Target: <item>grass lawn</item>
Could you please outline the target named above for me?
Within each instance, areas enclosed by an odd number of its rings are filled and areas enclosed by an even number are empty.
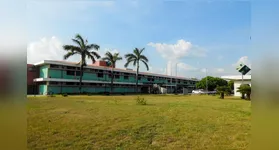
[[[135,96],[88,96],[48,97],[28,97],[27,111],[28,115],[28,149],[122,149],[170,149],[174,150],[183,149],[198,149],[203,150],[210,149],[214,150],[239,149],[248,149],[250,141],[251,117],[251,102],[229,97],[225,97],[224,101],[214,96],[171,96],[145,95],[144,97],[147,101],[148,105],[136,105]]]

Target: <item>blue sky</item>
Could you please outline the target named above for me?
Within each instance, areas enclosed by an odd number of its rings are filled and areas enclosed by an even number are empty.
[[[252,65],[250,59],[254,57],[251,48],[251,2],[247,1],[214,0],[210,1],[203,0],[193,1],[185,0],[187,1],[131,1],[95,1],[91,0],[75,1],[73,0],[69,1],[63,0],[59,2],[47,0],[39,1],[29,1],[27,4],[27,17],[28,41],[27,58],[29,63],[33,63],[41,59],[62,59],[62,56],[65,52],[61,49],[61,45],[66,44],[71,44],[71,39],[77,32],[87,38],[89,42],[99,44],[101,47],[100,53],[102,54],[108,49],[119,52],[122,56],[137,47],[141,48],[145,47],[145,53],[150,60],[151,72],[160,73],[166,73],[167,64],[171,62],[174,75],[175,69],[175,63],[179,62],[178,67],[178,75],[188,77],[200,77],[204,76],[204,68],[208,68],[208,74],[216,76],[237,74],[233,65],[242,61],[248,65]],[[123,68],[124,61],[117,63],[117,67]],[[78,61],[77,56],[69,60]],[[142,66],[141,71],[147,71]]]

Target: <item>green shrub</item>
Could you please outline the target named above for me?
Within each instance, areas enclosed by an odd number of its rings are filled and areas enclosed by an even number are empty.
[[[140,105],[146,105],[147,104],[147,100],[143,99],[145,98],[140,98],[139,96],[135,99],[137,104]]]
[[[63,93],[62,95],[63,97],[67,97],[69,95],[67,93]]]

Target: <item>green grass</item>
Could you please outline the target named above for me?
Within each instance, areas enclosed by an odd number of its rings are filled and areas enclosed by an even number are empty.
[[[147,105],[137,105],[135,100],[136,96],[94,96],[42,97],[28,97],[28,149],[145,149],[172,149],[176,150],[181,149],[198,149],[202,150],[209,149],[217,150],[234,149],[248,149],[250,141],[251,117],[251,102],[226,97],[223,101],[214,96],[168,96],[146,95],[144,97],[147,101]]]

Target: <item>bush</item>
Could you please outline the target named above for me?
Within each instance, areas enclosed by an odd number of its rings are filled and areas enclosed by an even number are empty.
[[[67,93],[63,93],[62,95],[63,97],[67,97],[69,95]]]
[[[145,98],[140,98],[139,95],[136,99],[136,103],[139,105],[146,105],[147,104],[147,100],[143,99]]]

